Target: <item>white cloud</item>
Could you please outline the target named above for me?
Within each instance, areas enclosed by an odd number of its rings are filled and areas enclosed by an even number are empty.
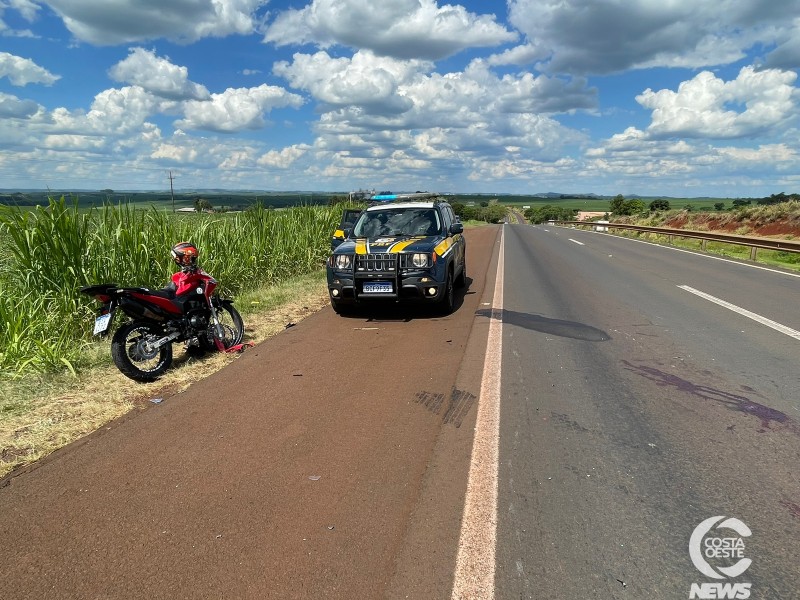
[[[785,144],[767,144],[752,148],[723,147],[718,149],[718,154],[727,161],[733,161],[738,164],[744,166],[751,165],[757,165],[767,163],[776,165],[787,164],[800,165],[800,154],[796,148],[792,148]]]
[[[31,22],[36,19],[40,6],[31,0],[6,0],[5,4],[9,7],[17,11],[26,21]]]
[[[10,8],[18,12],[23,19],[29,22],[33,22],[36,18],[40,6],[30,0],[0,0],[0,36],[9,37],[24,37],[31,38],[36,37],[31,30],[27,29],[22,30],[10,28],[5,22],[3,18],[5,11]]]
[[[95,151],[99,152],[106,149],[106,145],[105,140],[100,137],[83,135],[69,134],[61,134],[45,136],[41,146],[46,149],[51,150],[90,152]]]
[[[758,71],[751,67],[744,67],[734,81],[725,82],[706,70],[690,80],[681,83],[676,93],[667,89],[656,92],[648,89],[635,99],[643,106],[653,110],[652,121],[647,130],[651,136],[668,136],[701,137],[713,139],[735,138],[759,135],[787,124],[797,115],[797,90],[793,85],[797,77],[796,73],[774,69]]]
[[[794,19],[792,27],[782,31],[777,38],[777,45],[776,49],[768,54],[765,61],[765,66],[770,68],[789,69],[796,69],[800,68],[800,17]]]
[[[622,192],[646,189],[652,186],[662,190],[672,189],[671,195],[692,194],[687,189],[705,187],[704,195],[744,197],[764,194],[756,190],[770,181],[774,184],[779,174],[795,172],[800,168],[800,145],[795,134],[787,136],[795,141],[794,147],[788,143],[763,144],[756,146],[715,146],[703,140],[670,140],[653,138],[643,131],[631,127],[588,150],[579,172],[593,179],[601,178],[611,181],[616,178],[627,187]],[[742,176],[746,172],[758,175]]]
[[[221,94],[212,94],[209,101],[188,101],[184,106],[185,118],[176,122],[176,126],[185,129],[201,129],[219,132],[233,132],[261,128],[265,125],[264,114],[270,112],[273,108],[290,107],[298,108],[303,102],[302,98],[279,87],[264,85],[252,88],[229,88]]]
[[[178,164],[189,163],[194,163],[197,159],[199,155],[197,148],[189,145],[180,145],[168,143],[160,143],[157,147],[150,155],[151,158],[164,160]]]
[[[549,53],[545,48],[530,43],[516,46],[501,53],[492,55],[487,59],[487,63],[492,66],[515,65],[527,65],[546,58]]]
[[[270,150],[258,158],[257,163],[258,165],[272,168],[287,169],[308,152],[310,148],[306,145],[293,145],[279,150]]]
[[[187,68],[175,65],[166,58],[160,58],[156,56],[154,51],[148,51],[142,48],[132,48],[128,57],[113,66],[109,71],[109,75],[114,79],[121,82],[139,86],[154,95],[175,100],[204,100],[210,97],[208,90],[202,85],[189,81]]]
[[[571,81],[544,76],[536,77],[528,73],[499,77],[482,61],[473,61],[463,73],[427,74],[433,66],[426,61],[402,61],[378,56],[366,51],[357,52],[352,58],[333,58],[321,51],[313,55],[295,54],[293,63],[280,62],[275,67],[275,73],[287,78],[291,86],[308,91],[322,104],[321,109],[329,116],[321,121],[321,128],[329,130],[337,123],[341,125],[340,133],[355,130],[373,131],[384,128],[392,130],[438,127],[466,128],[473,123],[489,121],[506,114],[525,113],[555,113],[596,108],[596,89],[587,89],[585,79],[579,78]]]
[[[565,177],[570,177],[570,185],[575,185],[576,178],[581,175],[580,165],[572,158],[563,158],[553,162],[545,162],[533,160],[522,160],[509,158],[493,161],[480,158],[471,164],[468,179],[474,182],[500,182],[510,180],[536,181],[543,183],[549,178],[558,179]],[[559,187],[564,185],[560,182]]]
[[[377,56],[369,51],[359,51],[351,58],[334,58],[322,51],[313,55],[295,54],[293,62],[276,64],[275,73],[287,78],[291,85],[308,91],[320,103],[321,117],[316,125],[315,160],[308,168],[320,177],[331,178],[348,176],[357,180],[376,176],[419,177],[423,169],[427,177],[443,181],[471,172],[489,173],[489,165],[534,162],[538,165],[554,163],[567,146],[578,146],[586,141],[584,135],[561,125],[547,114],[596,108],[596,90],[588,89],[584,79],[571,80],[528,74],[496,76],[485,61],[475,60],[462,72],[441,74],[432,72],[433,65],[426,61],[403,61]],[[519,169],[520,177],[530,177],[531,169]],[[473,166],[477,160],[481,162],[480,170]],[[518,172],[507,166],[499,170]]]
[[[134,0],[44,0],[63,20],[65,25],[77,39],[96,45],[111,45],[164,38],[180,43],[190,43],[206,37],[223,37],[234,34],[246,35],[254,32],[256,25],[256,11],[265,4],[267,0],[183,0],[179,2],[145,2]]]
[[[4,77],[8,77],[11,83],[16,86],[23,86],[33,83],[39,83],[50,86],[61,77],[54,75],[44,68],[38,65],[30,59],[19,57],[6,52],[0,52],[0,78]]]
[[[746,50],[758,44],[768,45],[787,32],[791,25],[786,16],[800,13],[800,0],[720,0],[716,2],[698,2],[694,0],[671,0],[667,2],[655,2],[651,0],[631,0],[624,2],[598,2],[594,0],[509,0],[509,20],[534,44],[553,53],[546,67],[554,72],[587,73],[607,73],[651,66],[685,67],[694,68],[731,63],[744,57]]]
[[[458,5],[438,6],[434,0],[383,0],[379,2],[372,0],[314,0],[303,9],[290,9],[280,14],[267,29],[264,40],[279,45],[313,43],[324,48],[336,44],[372,51],[376,54],[398,58],[435,60],[453,55],[467,48],[490,47],[514,41],[518,36],[496,22],[494,15],[477,15]]]
[[[42,126],[44,132],[53,135],[83,135],[106,136],[108,145],[112,145],[115,139],[135,133],[140,130],[150,115],[160,112],[163,102],[138,86],[131,86],[118,89],[108,89],[96,95],[88,112],[68,110],[62,107],[54,109],[48,116],[48,122]]]
[[[279,62],[274,66],[274,73],[286,78],[292,87],[309,91],[315,99],[332,107],[356,105],[366,108],[371,112],[390,114],[407,111],[412,103],[397,92],[400,85],[411,81],[419,70],[431,68],[430,63],[419,61],[400,61],[384,57],[379,57],[368,51],[356,52],[352,58],[333,58],[321,51],[313,55],[295,54],[293,63]]]
[[[36,114],[41,108],[36,102],[29,100],[22,100],[14,96],[0,92],[0,119],[11,118],[24,119]]]

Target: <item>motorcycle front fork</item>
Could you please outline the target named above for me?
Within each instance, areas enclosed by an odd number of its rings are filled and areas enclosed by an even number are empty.
[[[210,299],[209,299],[208,303],[212,321],[214,328],[215,338],[220,341],[224,341],[225,334],[224,329],[218,318],[216,309]]]

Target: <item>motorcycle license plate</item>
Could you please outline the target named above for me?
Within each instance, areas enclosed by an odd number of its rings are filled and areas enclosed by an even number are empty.
[[[392,293],[393,287],[391,282],[365,282],[363,285],[363,291],[366,295],[366,293]]]
[[[96,318],[94,326],[93,335],[104,333],[108,329],[111,319],[111,313],[107,313]]]

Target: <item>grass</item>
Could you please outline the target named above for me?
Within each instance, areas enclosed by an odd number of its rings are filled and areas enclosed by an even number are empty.
[[[125,377],[107,360],[111,350],[107,341],[86,344],[87,364],[94,364],[77,372],[40,373],[30,372],[21,377],[0,381],[0,477],[37,460],[136,409],[147,409],[151,399],[182,392],[192,384],[229,364],[237,355],[211,354],[198,359],[176,356],[175,366],[159,381],[147,384],[136,383]],[[288,282],[257,288],[238,297],[235,304],[243,315],[246,330],[245,341],[259,343],[281,331],[290,323],[296,323],[328,303],[324,272],[318,270]]]

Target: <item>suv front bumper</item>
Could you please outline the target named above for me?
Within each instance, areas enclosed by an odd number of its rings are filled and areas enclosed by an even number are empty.
[[[369,302],[374,300],[421,301],[434,302],[439,300],[445,292],[445,283],[436,281],[429,272],[411,272],[388,276],[384,274],[359,274],[355,275],[351,272],[343,272],[333,271],[328,269],[328,289],[331,300],[344,303]],[[365,291],[365,284],[373,284],[381,282],[387,282],[391,284],[391,291],[373,292]]]

